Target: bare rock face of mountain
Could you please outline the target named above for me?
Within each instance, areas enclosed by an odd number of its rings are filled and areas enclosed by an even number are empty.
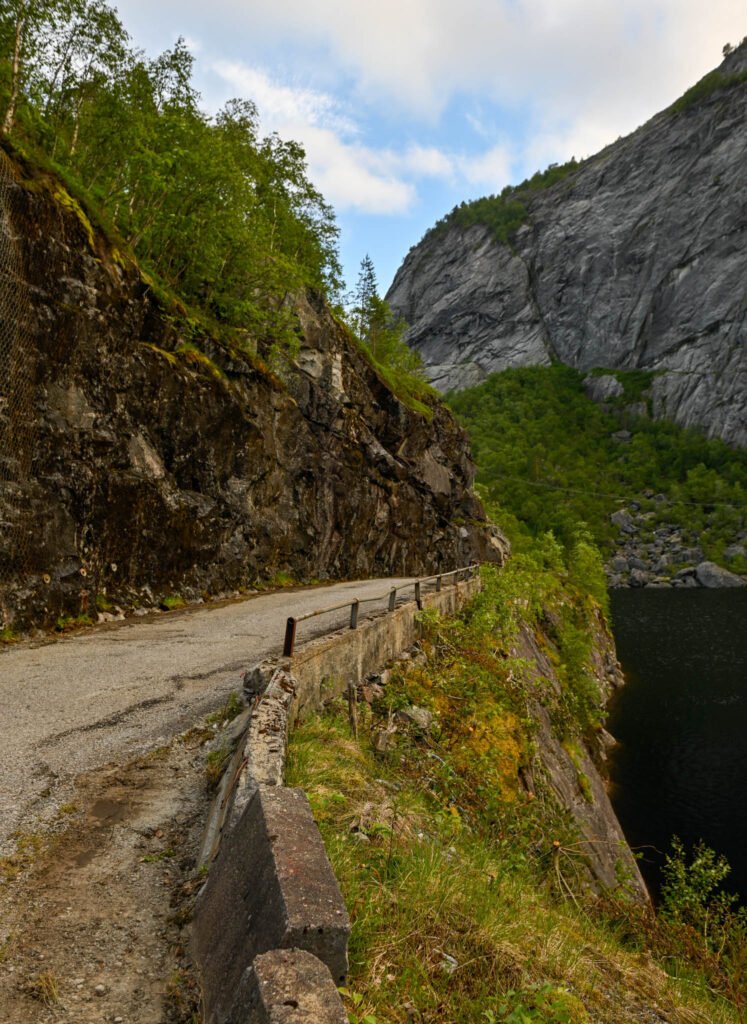
[[[747,77],[747,44],[740,45],[716,71],[717,85],[658,115],[634,133],[612,145],[549,188],[530,194],[525,221],[505,245],[485,226],[459,227],[452,221],[433,230],[407,256],[386,299],[411,325],[407,341],[422,354],[434,384],[443,391],[474,385],[490,373],[514,366],[545,365],[555,359],[578,368],[644,369],[657,372],[653,382],[653,413],[686,426],[696,426],[735,445],[747,445]]]
[[[81,208],[58,183],[0,151],[0,627],[49,624],[59,616],[96,615],[97,606],[151,604],[167,593],[190,598],[245,587],[280,572],[296,578],[354,577],[447,570],[479,558],[501,560],[508,550],[471,490],[474,472],[466,437],[445,408],[436,402],[430,419],[399,402],[318,296],[298,299],[299,351],[276,375],[251,348],[192,333],[186,312],[166,307],[135,266],[91,226]]]

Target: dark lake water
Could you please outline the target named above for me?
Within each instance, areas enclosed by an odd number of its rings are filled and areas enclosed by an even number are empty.
[[[619,742],[612,759],[613,802],[629,843],[644,853],[641,868],[650,887],[657,891],[660,866],[672,835],[678,835],[688,847],[699,839],[727,857],[733,869],[725,887],[747,901],[747,594],[746,588],[725,590],[618,590],[610,592],[615,639],[627,683],[612,700],[608,727]]]

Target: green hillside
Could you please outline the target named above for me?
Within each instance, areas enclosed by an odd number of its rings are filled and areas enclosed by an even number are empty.
[[[618,532],[608,517],[616,510],[638,502],[650,534],[662,523],[676,523],[693,543],[700,543],[706,556],[737,571],[747,571],[743,556],[725,557],[724,551],[745,528],[747,513],[747,454],[692,430],[632,413],[629,408],[647,404],[651,375],[641,372],[615,374],[624,386],[624,394],[610,402],[608,412],[584,395],[583,373],[561,365],[510,370],[493,375],[481,385],[450,396],[449,403],[469,432],[478,466],[478,480],[498,518],[520,548],[524,540],[550,530],[567,544],[583,522],[605,553],[612,551]]]

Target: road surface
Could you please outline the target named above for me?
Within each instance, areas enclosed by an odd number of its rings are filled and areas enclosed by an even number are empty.
[[[0,653],[0,854],[11,847],[10,835],[19,828],[34,829],[34,817],[43,812],[48,816],[56,798],[79,773],[113,761],[123,760],[162,744],[211,709],[219,706],[231,691],[240,689],[244,672],[260,660],[281,651],[287,617],[345,601],[387,593],[389,588],[412,582],[405,578],[344,583],[304,590],[274,592],[216,606],[206,606],[113,624],[52,642],[19,644]],[[343,626],[347,617],[345,613],[300,624],[297,642],[302,643],[323,626]],[[361,618],[385,608],[384,602],[361,606]]]

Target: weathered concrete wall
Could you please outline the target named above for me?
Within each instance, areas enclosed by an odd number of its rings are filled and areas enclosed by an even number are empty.
[[[349,683],[360,684],[370,674],[401,655],[418,640],[417,607],[414,601],[397,608],[392,612],[361,622],[357,629],[344,631],[307,644],[288,659],[279,659],[277,665],[296,679],[297,689],[291,712],[291,724],[308,714],[319,710],[330,700],[344,692]],[[423,595],[422,604],[425,609],[435,609],[445,616],[453,616],[480,591],[481,585],[479,576],[447,587],[441,591]]]
[[[250,1021],[260,1024],[348,1024],[348,1020],[329,972],[317,958],[305,951],[295,950],[278,950],[257,956],[242,978],[238,1002],[242,1009],[236,1014],[231,1014],[225,1024],[245,1024]]]
[[[419,638],[418,606],[412,601],[380,616],[362,621],[357,629],[342,631],[300,647],[293,657],[265,663],[247,673],[244,686],[253,711],[227,769],[206,830],[205,857],[212,860],[208,880],[198,900],[193,930],[195,957],[201,971],[206,1024],[290,1024],[314,1020],[315,1024],[335,1024],[346,1017],[332,981],[341,982],[347,970],[347,944],[351,924],[304,793],[282,786],[289,728],[302,716],[311,713],[402,654]],[[422,605],[452,616],[480,590],[480,578],[476,577],[423,596]]]
[[[258,955],[280,949],[302,949],[318,958],[336,983],[342,983],[347,972],[347,946],[350,922],[307,799],[300,789],[257,786],[241,817],[222,842],[197,905],[193,931],[195,950],[201,971],[206,1024],[223,1024],[244,1010],[236,1004],[243,1001],[242,976]],[[253,1017],[240,1018],[248,1023]]]

